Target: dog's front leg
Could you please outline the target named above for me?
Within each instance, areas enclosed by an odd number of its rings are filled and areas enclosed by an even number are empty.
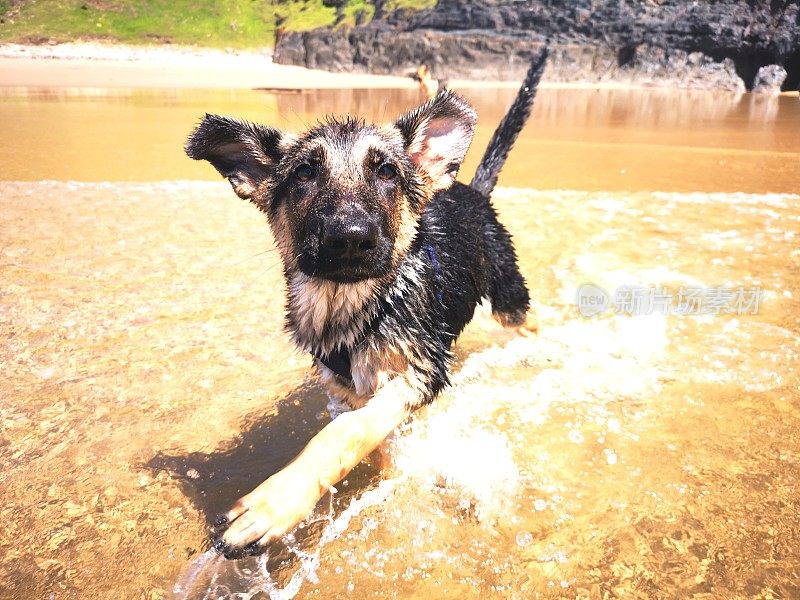
[[[381,386],[363,408],[342,414],[320,431],[289,465],[269,478],[252,492],[238,500],[232,508],[217,519],[217,527],[229,526],[213,544],[229,558],[245,553],[257,553],[265,546],[292,529],[313,510],[318,500],[335,484],[345,476],[405,420],[409,413],[408,407],[418,405],[419,393],[404,376],[391,379]]]

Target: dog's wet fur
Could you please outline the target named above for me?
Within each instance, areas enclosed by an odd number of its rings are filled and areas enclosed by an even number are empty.
[[[528,115],[547,56],[544,50],[534,61],[516,99],[493,138],[470,186],[454,181],[473,136],[477,114],[459,95],[447,90],[388,125],[375,126],[353,118],[328,119],[299,136],[231,118],[207,114],[185,145],[189,157],[209,161],[231,184],[237,195],[250,201],[266,214],[283,262],[287,291],[287,328],[298,346],[315,357],[316,369],[329,392],[355,409],[330,423],[287,468],[272,477],[219,518],[215,546],[229,557],[257,552],[305,518],[319,498],[400,424],[413,410],[430,401],[447,385],[452,344],[472,317],[477,303],[488,297],[494,315],[504,326],[525,326],[530,298],[509,236],[488,199],[506,157]]]

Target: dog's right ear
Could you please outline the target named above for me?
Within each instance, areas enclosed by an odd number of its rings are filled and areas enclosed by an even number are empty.
[[[192,159],[209,161],[231,184],[236,194],[242,199],[251,199],[259,186],[270,175],[272,168],[282,157],[282,133],[272,128],[222,116],[206,114],[202,121],[188,139],[185,145],[185,152]]]

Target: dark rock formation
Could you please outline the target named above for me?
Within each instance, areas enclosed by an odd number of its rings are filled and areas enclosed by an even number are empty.
[[[554,48],[546,79],[553,81],[617,81],[644,84],[733,89],[753,88],[759,68],[773,64],[782,66],[787,73],[782,89],[797,89],[800,84],[800,0],[525,0],[440,0],[434,8],[414,13],[399,11],[383,15],[369,24],[351,29],[322,29],[284,34],[276,48],[274,61],[330,70],[401,74],[427,63],[436,78],[521,79],[530,58],[546,41]]]

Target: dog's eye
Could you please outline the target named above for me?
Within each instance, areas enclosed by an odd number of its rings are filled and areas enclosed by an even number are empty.
[[[315,177],[315,172],[312,166],[305,163],[300,165],[295,169],[294,174],[296,178],[300,181],[305,182],[309,181]]]
[[[390,164],[384,163],[377,169],[377,173],[378,177],[386,181],[394,179],[398,173],[396,168]]]

